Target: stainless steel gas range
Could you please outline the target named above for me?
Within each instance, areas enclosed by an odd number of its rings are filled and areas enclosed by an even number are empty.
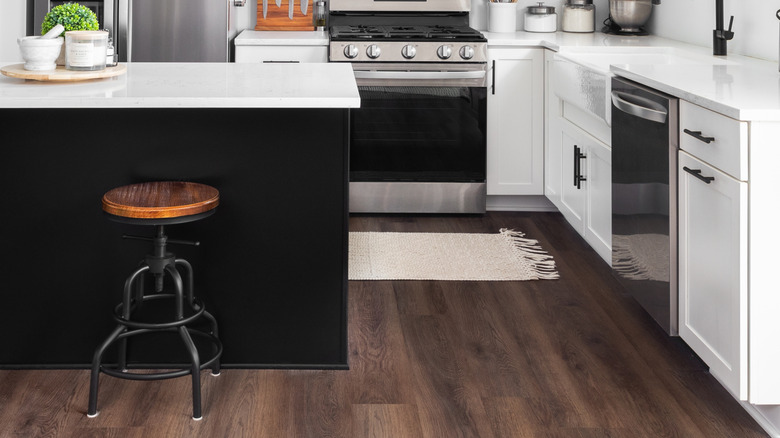
[[[484,213],[486,200],[485,168],[486,160],[487,41],[482,34],[468,26],[469,0],[390,1],[384,0],[330,0],[330,62],[351,62],[361,97],[361,108],[352,111],[350,122],[350,211],[364,213]]]

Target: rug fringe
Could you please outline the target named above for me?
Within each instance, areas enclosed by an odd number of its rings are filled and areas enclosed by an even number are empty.
[[[508,239],[518,251],[515,252],[515,256],[520,259],[524,259],[530,261],[534,272],[538,279],[560,279],[555,263],[552,256],[542,249],[537,240],[525,238],[525,234],[521,232],[505,228],[501,228],[499,231],[501,235]]]

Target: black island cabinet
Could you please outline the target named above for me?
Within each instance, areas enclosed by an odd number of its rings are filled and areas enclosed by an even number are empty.
[[[88,368],[95,348],[114,327],[113,308],[119,303],[125,278],[150,249],[148,242],[121,239],[123,234],[151,235],[153,228],[112,222],[101,209],[101,195],[114,187],[146,181],[179,180],[208,184],[220,190],[220,204],[213,216],[201,221],[167,227],[169,237],[199,241],[201,246],[171,245],[170,250],[194,265],[196,294],[218,321],[224,349],[222,360],[225,368],[347,368],[348,108],[86,108],[0,108],[0,143],[4,148],[0,168],[4,199],[0,215],[0,236],[6,255],[0,269],[2,275],[0,321],[4,333],[0,357],[0,368]],[[129,365],[177,364],[185,353],[177,338],[164,334],[129,340]],[[114,360],[109,350],[106,363]]]

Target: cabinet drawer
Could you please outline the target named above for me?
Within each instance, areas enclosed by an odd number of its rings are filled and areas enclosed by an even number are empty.
[[[236,46],[236,63],[278,62],[283,63],[287,62],[298,63],[328,62],[328,46],[303,46],[281,45],[277,46],[271,45],[263,45],[261,46]]]
[[[748,181],[748,124],[728,117],[685,101],[680,101],[680,148],[714,167],[719,169],[739,180]]]

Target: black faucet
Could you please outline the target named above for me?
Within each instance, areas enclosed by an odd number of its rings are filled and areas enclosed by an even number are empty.
[[[723,0],[716,0],[716,28],[713,32],[713,54],[719,56],[723,56],[727,55],[727,41],[733,38],[735,34],[731,31],[733,23],[734,17],[733,14],[730,19],[728,30],[724,30],[724,23]]]

